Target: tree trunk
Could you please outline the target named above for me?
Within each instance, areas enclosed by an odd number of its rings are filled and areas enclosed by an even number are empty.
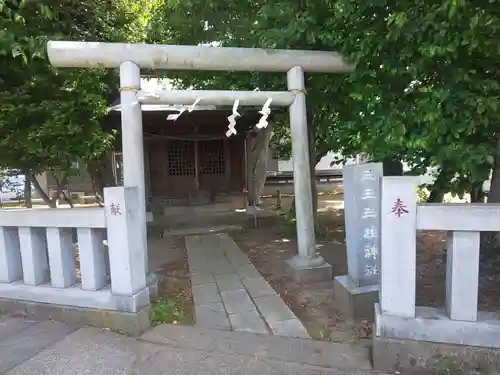
[[[57,190],[55,196],[52,198],[50,198],[40,185],[35,175],[31,175],[31,180],[36,190],[42,198],[45,203],[51,208],[57,208],[57,201],[59,198],[63,189],[64,184],[67,184],[68,175],[65,171],[62,175],[61,179],[59,180],[55,178],[57,185]],[[51,172],[55,176],[54,172]]]
[[[25,207],[30,208],[32,208],[32,198],[31,179],[31,175],[28,170],[25,174],[24,193],[24,197]]]
[[[471,201],[471,203],[484,203],[485,201],[485,195],[482,188],[482,184],[478,186],[473,186],[470,193]]]
[[[52,200],[43,189],[34,175],[31,175],[31,179],[33,183],[35,189],[40,196],[47,205],[52,208],[56,208],[56,200]]]
[[[402,176],[403,174],[403,165],[401,161],[397,158],[392,158],[388,157],[382,161],[383,163],[383,175],[386,176]]]
[[[270,123],[267,128],[258,131],[256,135],[249,143],[249,147],[247,148],[248,160],[248,193],[247,204],[250,208],[259,205],[260,197],[264,187],[267,174],[267,165],[268,151],[272,128],[272,124]]]
[[[264,131],[261,142],[264,144],[261,147],[255,172],[255,182],[254,186],[255,192],[256,202],[259,206],[260,203],[260,199],[263,193],[264,188],[267,175],[267,165],[269,154],[269,145],[272,132],[272,123],[270,123],[267,128],[260,131]]]
[[[500,274],[500,237],[498,232],[484,232],[481,234],[480,261],[480,273],[482,277],[489,277]],[[488,194],[487,201],[489,203],[500,203],[500,136],[498,134],[495,153],[495,161],[492,173],[490,190]]]
[[[427,200],[428,203],[441,203],[443,200],[446,193],[446,188],[448,185],[450,179],[448,178],[447,174],[443,168],[439,172],[437,177],[432,186],[429,196]]]
[[[310,112],[308,115],[308,139],[309,161],[311,190],[311,194],[313,214],[314,225],[316,233],[320,233],[323,232],[319,218],[318,211],[318,194],[316,178],[316,166],[319,161],[318,158],[318,154],[316,150],[316,124],[314,120],[314,116]]]
[[[114,179],[111,158],[110,154],[104,154],[101,158],[94,160],[88,160],[86,163],[86,169],[90,176],[92,183],[93,192],[98,204],[102,207],[103,197],[103,191],[105,187],[114,186],[116,185]]]

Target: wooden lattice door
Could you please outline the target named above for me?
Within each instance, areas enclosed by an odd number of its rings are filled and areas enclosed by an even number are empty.
[[[187,198],[194,193],[197,187],[196,178],[195,151],[194,141],[188,140],[170,140],[167,144],[167,181],[166,181],[168,196],[174,198]]]
[[[197,149],[198,163],[199,189],[208,190],[214,193],[228,191],[229,187],[228,180],[229,173],[228,169],[226,144],[223,139],[198,141]]]

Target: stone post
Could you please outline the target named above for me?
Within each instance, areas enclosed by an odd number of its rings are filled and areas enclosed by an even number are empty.
[[[120,87],[122,143],[122,154],[124,186],[129,187],[137,187],[139,200],[137,222],[142,232],[141,236],[145,250],[147,248],[146,206],[144,155],[143,130],[141,105],[137,100],[136,94],[140,87],[140,67],[131,61],[124,61],[120,66]],[[147,257],[147,251],[144,252],[146,271],[148,266]]]
[[[381,258],[380,303],[380,310],[382,314],[393,315],[410,318],[415,316],[416,274],[416,247],[417,189],[419,182],[419,177],[382,177],[382,191],[381,216],[382,220],[381,239],[381,245],[382,249]]]
[[[374,303],[378,302],[379,292],[380,266],[380,225],[381,179],[383,175],[383,163],[365,163],[367,164],[346,165],[343,169],[344,199],[344,207],[348,271],[347,275],[335,277],[334,286],[334,296],[338,307],[347,318],[355,320],[372,320],[374,315]]]
[[[139,189],[135,187],[113,187],[104,189],[105,207],[107,227],[107,235],[109,251],[111,286],[111,292],[116,298],[117,310],[128,312],[138,312],[149,304],[149,290],[146,285],[145,259],[144,254],[146,250],[142,237],[142,229],[140,225],[141,216],[139,214],[141,206],[139,195]]]
[[[149,274],[147,246],[147,232],[146,195],[144,149],[142,117],[142,111],[140,103],[137,100],[137,91],[140,90],[140,69],[138,65],[130,61],[123,61],[120,66],[120,89],[122,133],[122,151],[123,173],[124,186],[129,187],[137,187],[139,200],[137,225],[141,228],[141,237],[144,250],[144,264],[146,272],[148,275],[148,283],[152,294],[157,294],[157,280],[154,274]]]
[[[308,139],[304,69],[298,65],[288,71],[287,78],[288,90],[294,93],[295,99],[290,108],[290,121],[292,140],[292,154],[297,234],[298,254],[288,261],[289,268],[294,278],[303,281],[320,281],[332,279],[332,267],[316,252],[315,227],[312,200]]]

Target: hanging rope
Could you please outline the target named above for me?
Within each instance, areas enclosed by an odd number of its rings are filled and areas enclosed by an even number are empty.
[[[119,92],[137,92],[139,89],[137,87],[133,86],[124,86],[119,88]]]
[[[145,133],[143,134],[148,137],[161,139],[176,140],[194,141],[199,140],[203,140],[207,141],[214,140],[221,140],[226,139],[226,136],[212,137],[183,137],[175,136],[159,135],[155,134]]]

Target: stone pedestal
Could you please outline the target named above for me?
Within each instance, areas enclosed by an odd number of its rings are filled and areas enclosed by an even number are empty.
[[[348,275],[336,277],[334,281],[334,295],[336,306],[348,320],[374,320],[374,303],[379,301],[380,255],[380,242],[381,220],[380,215],[381,193],[381,178],[383,174],[383,168],[382,163],[368,163],[345,166],[343,170],[345,217],[347,253],[348,269]]]
[[[302,258],[300,256],[296,256],[286,261],[288,271],[294,280],[299,283],[310,283],[328,281],[332,280],[332,266],[328,263],[320,256],[318,256],[312,259]]]
[[[141,209],[139,190],[137,187],[112,187],[104,189],[105,204],[111,280],[111,292],[116,301],[116,310],[135,313],[150,304],[150,296],[144,262],[146,258],[143,254],[148,250],[142,240]]]
[[[346,318],[357,321],[364,320],[374,320],[374,304],[378,302],[379,298],[379,285],[375,284],[358,287],[351,281],[347,275],[334,277],[334,295],[336,306]]]

